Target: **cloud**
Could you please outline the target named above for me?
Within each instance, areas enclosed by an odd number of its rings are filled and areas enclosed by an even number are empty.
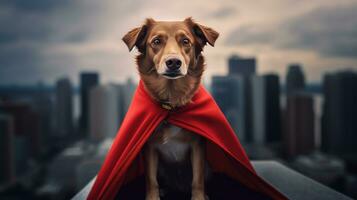
[[[227,45],[270,45],[280,49],[292,49],[309,50],[319,52],[320,55],[338,57],[357,57],[357,21],[353,19],[357,19],[357,5],[347,5],[335,6],[337,5],[318,8],[298,16],[287,19],[275,25],[271,24],[261,26],[252,24],[245,26],[238,27],[231,32],[229,36],[225,41]]]
[[[51,11],[57,9],[61,6],[68,4],[71,0],[60,0],[62,1],[54,0],[39,0],[33,1],[15,0],[3,0],[2,3],[3,6],[8,6],[16,9],[20,11],[33,12],[37,12],[42,11],[40,12]]]
[[[65,1],[60,5],[54,1],[43,2],[41,1],[32,2],[34,1],[4,0],[0,6],[0,27],[2,27],[0,31],[0,82],[21,83],[35,80],[39,80],[40,76],[43,76],[42,71],[42,53],[51,42],[55,29],[48,20],[51,15],[50,13],[56,11],[55,7],[64,6]]]
[[[18,42],[18,41],[31,40],[37,40],[46,41],[51,34],[52,29],[46,20],[46,15],[42,13],[30,13],[19,11],[15,9],[7,7],[2,5],[0,8],[1,17],[0,22],[0,26],[2,27],[0,31],[0,45],[5,45]]]
[[[129,54],[120,37],[130,29],[142,23],[145,18],[160,12],[161,7],[156,6],[161,2],[152,2],[148,3],[144,0],[121,1],[113,0],[82,0],[77,1],[67,0],[63,1],[51,0],[28,1],[16,0],[4,0],[0,5],[0,59],[0,84],[16,83],[23,84],[33,83],[42,80],[51,84],[60,76],[69,76],[74,82],[78,82],[78,75],[81,71],[90,70],[97,70],[103,75],[102,80],[122,80],[130,76],[136,76],[134,56]],[[177,9],[174,5],[171,9]]]
[[[274,37],[274,32],[271,32],[262,28],[258,26],[250,25],[245,25],[237,28],[232,31],[231,32],[227,38],[225,42],[226,45],[231,46],[241,45],[260,44],[264,44],[273,43]]]
[[[355,55],[355,42],[350,38],[355,37],[356,15],[351,10],[356,9],[356,3],[348,8],[342,3],[351,0],[341,0],[337,3],[333,0],[317,0],[313,2],[308,1],[282,0],[263,1],[258,4],[249,0],[233,0],[211,1],[201,0],[191,1],[189,7],[186,1],[142,0],[60,0],[39,0],[35,1],[15,0],[3,0],[0,5],[0,63],[0,84],[16,83],[21,84],[34,83],[41,80],[52,84],[58,77],[68,76],[74,83],[78,83],[78,75],[81,71],[94,70],[100,72],[102,82],[123,80],[130,76],[137,77],[134,60],[135,52],[129,53],[120,38],[130,29],[141,24],[146,17],[153,17],[159,20],[181,20],[188,16],[194,17],[198,22],[211,27],[220,32],[220,37],[214,48],[207,46],[204,51],[208,65],[205,75],[207,82],[213,74],[225,74],[227,57],[233,53],[239,53],[243,56],[257,56],[259,68],[271,69],[281,74],[289,60],[297,61],[304,60],[307,64],[329,68],[337,65],[354,62],[349,59]],[[322,59],[318,57],[307,57],[312,53],[304,50],[316,52],[326,55],[338,56],[338,60]],[[281,52],[287,49],[298,50],[300,54],[288,51],[282,56]],[[316,68],[314,77],[320,77]],[[327,7],[313,9],[320,5]]]
[[[218,19],[229,17],[236,13],[237,11],[235,7],[229,6],[226,6],[219,8],[211,13],[206,16],[213,18]]]

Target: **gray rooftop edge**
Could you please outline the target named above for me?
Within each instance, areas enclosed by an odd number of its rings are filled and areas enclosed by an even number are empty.
[[[251,161],[258,174],[265,180],[276,188],[290,199],[295,200],[352,200],[352,198],[346,196],[336,191],[301,174],[295,171],[276,161]],[[83,189],[72,198],[72,200],[85,200],[93,184],[95,179],[94,179],[86,185]]]

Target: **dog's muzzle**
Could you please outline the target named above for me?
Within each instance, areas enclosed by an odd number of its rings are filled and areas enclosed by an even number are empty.
[[[162,75],[170,79],[176,79],[181,77],[185,75],[186,73],[184,69],[183,70],[184,65],[183,58],[181,58],[181,56],[174,55],[170,55],[166,57],[163,64],[165,69],[163,74]]]

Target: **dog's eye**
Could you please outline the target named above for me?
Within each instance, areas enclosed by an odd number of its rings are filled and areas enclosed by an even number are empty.
[[[190,45],[190,41],[186,38],[182,40],[182,43],[185,45]]]
[[[158,45],[161,44],[161,40],[159,38],[155,38],[152,42],[154,45]]]

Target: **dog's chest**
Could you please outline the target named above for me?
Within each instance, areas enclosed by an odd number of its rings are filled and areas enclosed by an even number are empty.
[[[153,136],[153,142],[162,159],[168,162],[180,162],[184,161],[188,154],[191,144],[191,138],[190,133],[183,129],[173,125],[165,124],[156,131]]]

